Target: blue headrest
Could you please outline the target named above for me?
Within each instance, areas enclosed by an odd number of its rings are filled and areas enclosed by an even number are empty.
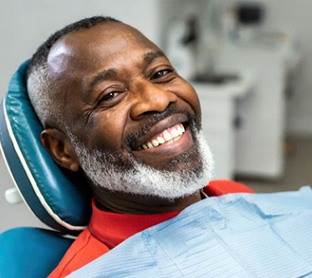
[[[13,76],[10,82],[8,92],[5,98],[2,102],[0,112],[0,139],[3,155],[14,182],[26,203],[35,215],[43,222],[52,228],[65,233],[76,233],[89,223],[91,211],[91,192],[85,181],[80,175],[61,168],[54,161],[47,150],[43,147],[40,141],[40,134],[43,128],[29,100],[25,82],[25,77],[28,61],[25,61]]]

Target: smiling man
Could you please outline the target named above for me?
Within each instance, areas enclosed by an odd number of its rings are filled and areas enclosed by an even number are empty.
[[[174,217],[183,209],[209,195],[219,195],[223,193],[240,191],[251,192],[248,188],[233,182],[211,182],[213,165],[212,156],[201,132],[201,116],[199,100],[192,86],[178,74],[162,51],[137,30],[130,26],[108,17],[92,17],[72,24],[53,34],[38,50],[33,56],[27,72],[27,85],[31,101],[44,127],[41,137],[41,141],[59,165],[72,171],[82,171],[94,193],[92,218],[89,225],[79,236],[50,277],[63,277],[108,251],[132,235],[154,225]]]

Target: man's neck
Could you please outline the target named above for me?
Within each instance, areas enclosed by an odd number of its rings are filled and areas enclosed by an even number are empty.
[[[101,188],[94,192],[94,196],[97,207],[102,210],[107,211],[119,213],[132,214],[148,214],[163,213],[181,210],[201,200],[202,196],[199,190],[194,193],[194,194],[179,198],[173,199],[167,199],[159,197],[143,195],[128,194],[126,193],[109,191]]]

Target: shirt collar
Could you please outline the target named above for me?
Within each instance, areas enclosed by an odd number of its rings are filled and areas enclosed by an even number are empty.
[[[125,214],[102,211],[96,207],[94,200],[92,202],[92,210],[93,210],[89,226],[88,227],[92,235],[109,247],[110,249],[114,247],[129,237],[150,227],[170,219],[179,214],[181,211],[176,211],[172,212],[155,214]]]

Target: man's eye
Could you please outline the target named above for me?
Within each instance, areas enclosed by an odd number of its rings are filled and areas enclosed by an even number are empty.
[[[151,80],[155,80],[164,76],[174,71],[171,69],[163,69],[165,70],[161,70],[152,75]]]
[[[118,96],[120,92],[116,91],[112,91],[114,92],[111,92],[107,94],[100,99],[101,103],[103,101],[109,101],[113,99]]]

